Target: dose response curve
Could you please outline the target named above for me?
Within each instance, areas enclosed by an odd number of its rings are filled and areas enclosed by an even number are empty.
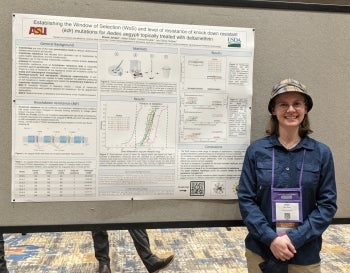
[[[103,103],[102,140],[106,148],[121,148],[125,147],[140,148],[173,148],[175,141],[175,126],[176,104],[167,102],[136,102],[114,101],[105,101]]]

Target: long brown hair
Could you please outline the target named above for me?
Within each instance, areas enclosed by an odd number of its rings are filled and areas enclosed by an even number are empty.
[[[268,127],[266,130],[266,134],[272,136],[270,135],[275,135],[279,136],[279,130],[278,121],[276,115],[271,115],[270,118],[269,122]],[[310,122],[307,114],[306,114],[302,122],[299,126],[299,136],[302,138],[312,133],[313,132],[310,127]]]

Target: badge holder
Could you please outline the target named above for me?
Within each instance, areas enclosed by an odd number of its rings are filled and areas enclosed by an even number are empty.
[[[300,174],[299,179],[299,188],[275,188],[274,185],[275,176],[274,172],[275,168],[275,151],[276,150],[272,149],[272,167],[271,188],[271,192],[272,220],[276,225],[276,231],[279,235],[284,234],[289,230],[296,227],[303,222],[302,203],[302,183],[304,163],[305,158],[306,150],[304,149]]]
[[[276,232],[279,234],[284,233],[289,230],[297,226],[303,221],[302,208],[302,193],[301,188],[272,188],[271,196],[272,200],[272,219],[276,224]]]

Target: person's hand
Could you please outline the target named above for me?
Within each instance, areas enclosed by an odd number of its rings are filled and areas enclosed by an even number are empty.
[[[289,260],[295,256],[293,255],[297,252],[289,237],[285,234],[286,235],[279,236],[275,238],[272,242],[270,246],[270,248],[273,254],[278,260],[285,261]]]

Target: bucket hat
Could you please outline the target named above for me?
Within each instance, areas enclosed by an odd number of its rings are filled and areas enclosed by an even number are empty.
[[[299,82],[299,81],[292,79],[285,79],[280,82],[274,86],[273,86],[268,107],[269,112],[272,113],[272,111],[274,104],[275,98],[279,95],[288,92],[297,92],[302,94],[305,98],[307,109],[309,111],[311,110],[313,105],[313,101],[310,95],[307,93],[306,86]]]

